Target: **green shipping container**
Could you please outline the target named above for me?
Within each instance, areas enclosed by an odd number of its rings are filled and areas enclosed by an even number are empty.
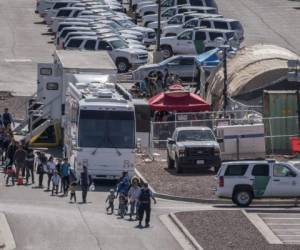
[[[264,91],[263,101],[264,105],[264,111],[263,115],[265,119],[264,120],[266,140],[266,148],[267,154],[287,154],[291,153],[291,148],[290,137],[298,134],[297,102],[297,91]]]

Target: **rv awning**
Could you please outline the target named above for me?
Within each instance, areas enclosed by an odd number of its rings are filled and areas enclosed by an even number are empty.
[[[183,90],[180,90],[176,91],[170,91],[164,92],[152,97],[148,101],[151,108],[152,109],[158,111],[188,112],[209,111],[210,109],[210,105],[205,102],[201,97],[195,94]]]
[[[195,58],[195,63],[196,61],[197,66],[201,66],[205,69],[214,68],[218,65],[219,65],[220,61],[217,52],[218,54],[219,49],[216,48],[216,49],[211,50],[203,53],[199,55]]]

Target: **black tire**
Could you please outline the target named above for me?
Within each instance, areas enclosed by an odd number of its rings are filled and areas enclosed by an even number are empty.
[[[182,167],[181,166],[177,157],[175,157],[175,162],[174,166],[175,164],[176,173],[182,173],[183,171]]]
[[[130,67],[130,65],[127,59],[123,58],[120,58],[116,60],[116,65],[119,73],[124,73],[128,72],[128,71]]]
[[[148,26],[151,22],[150,23],[149,21],[145,23],[144,26],[144,27],[148,27]]]
[[[169,153],[167,153],[167,160],[168,168],[170,169],[174,169],[174,160],[171,159],[169,155]]]
[[[253,192],[252,194],[251,190],[245,189],[236,189],[234,193],[232,199],[234,203],[241,207],[248,207],[251,203],[253,199]]]
[[[163,58],[166,59],[173,56],[173,51],[171,47],[171,46],[166,45],[162,45],[160,49],[161,49]]]

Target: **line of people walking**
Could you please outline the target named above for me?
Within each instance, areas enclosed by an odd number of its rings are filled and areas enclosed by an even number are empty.
[[[146,182],[142,183],[140,179],[135,176],[130,180],[127,172],[123,172],[123,174],[118,183],[116,191],[112,188],[105,202],[108,203],[108,207],[106,209],[107,213],[114,214],[114,200],[118,199],[118,214],[122,219],[127,215],[129,216],[129,220],[132,220],[135,215],[135,220],[139,222],[138,227],[142,228],[142,223],[145,213],[145,226],[146,228],[150,226],[151,206],[151,199],[156,205],[156,200],[153,195]]]

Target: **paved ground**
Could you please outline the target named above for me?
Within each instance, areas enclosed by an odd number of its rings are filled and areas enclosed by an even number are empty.
[[[39,24],[40,20],[34,12],[36,0],[18,0],[12,1],[4,0],[0,2],[0,30],[1,34],[0,39],[0,90],[12,91],[17,95],[30,95],[35,92],[36,86],[36,62],[50,62],[53,50],[53,45],[48,43],[50,41],[50,37],[46,35],[47,29],[45,25]]]
[[[276,0],[230,0],[232,1],[224,0],[217,0],[219,10],[224,16],[228,17],[235,18],[241,21],[245,29],[245,45],[252,45],[258,43],[269,43],[288,48],[300,55],[300,24],[299,20],[300,12],[300,1]]]
[[[258,214],[260,217],[273,232],[283,243],[292,244],[298,244],[300,245],[300,214],[298,213],[262,213]],[[299,247],[300,250],[300,246]]]
[[[271,250],[281,250],[300,249],[300,247],[295,245],[272,245],[267,242],[263,236],[241,211],[236,210],[234,211],[211,211],[201,211],[177,213],[176,215],[205,250],[215,250],[220,249],[225,250],[233,249],[254,250],[258,249]]]
[[[64,250],[69,249],[75,250],[90,249],[88,250],[100,249],[104,250],[131,249],[129,250],[152,249],[177,250],[181,249],[176,241],[160,221],[158,216],[172,210],[177,211],[182,208],[183,210],[192,208],[201,207],[201,205],[197,205],[185,204],[179,205],[175,202],[158,201],[158,204],[154,208],[151,225],[150,229],[138,229],[135,227],[138,223],[120,219],[116,216],[112,215],[106,215],[105,208],[105,200],[109,186],[103,187],[98,187],[98,192],[89,193],[88,199],[89,203],[84,205],[80,204],[68,204],[68,198],[56,197],[51,197],[50,194],[39,189],[34,189],[30,186],[25,186],[5,187],[3,184],[3,175],[0,173],[0,211],[5,213],[15,239],[18,250],[33,249],[41,250],[46,249]],[[80,193],[78,192],[77,197],[80,201]]]

